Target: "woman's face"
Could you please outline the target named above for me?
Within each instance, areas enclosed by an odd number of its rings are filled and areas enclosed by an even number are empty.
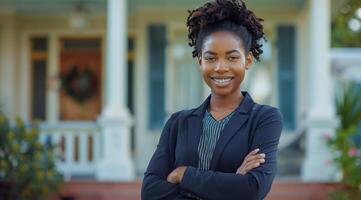
[[[220,96],[228,96],[236,93],[240,93],[240,85],[244,78],[246,69],[250,67],[253,61],[253,57],[251,53],[246,54],[242,43],[239,37],[228,31],[219,31],[213,33],[206,37],[203,43],[202,52],[201,56],[199,60],[200,67],[204,80],[210,88],[213,94]]]

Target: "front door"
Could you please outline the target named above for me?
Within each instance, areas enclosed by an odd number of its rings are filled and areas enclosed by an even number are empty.
[[[61,41],[60,66],[61,88],[59,106],[60,104],[60,120],[95,120],[100,113],[101,109],[101,91],[102,75],[101,40],[100,38],[62,38]]]

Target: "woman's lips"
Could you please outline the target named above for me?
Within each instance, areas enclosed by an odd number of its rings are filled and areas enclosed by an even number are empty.
[[[226,77],[222,78],[218,77],[211,77],[212,81],[218,86],[220,87],[224,87],[230,84],[230,82],[235,78],[231,77]]]

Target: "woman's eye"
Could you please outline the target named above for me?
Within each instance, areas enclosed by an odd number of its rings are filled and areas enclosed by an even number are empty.
[[[232,56],[230,57],[229,58],[230,61],[235,61],[239,59],[239,57],[234,56]]]
[[[206,57],[205,59],[208,61],[215,61],[217,59],[213,57]]]

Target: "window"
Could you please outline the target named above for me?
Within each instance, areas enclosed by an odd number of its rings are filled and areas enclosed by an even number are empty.
[[[31,40],[31,50],[32,84],[32,118],[40,120],[46,120],[46,73],[47,67],[47,44],[48,42],[46,37],[32,37]]]
[[[295,124],[295,117],[296,95],[296,88],[295,61],[295,30],[294,26],[278,26],[277,31],[278,63],[278,85],[279,97],[278,95],[279,102],[279,106],[284,118],[284,128],[287,130],[294,130],[296,125]]]
[[[165,111],[165,59],[166,37],[166,29],[164,25],[150,25],[147,30],[148,38],[148,61],[149,65],[148,80],[148,90],[149,94],[148,109],[148,127],[151,129],[159,129],[163,127],[164,121],[166,116]]]

